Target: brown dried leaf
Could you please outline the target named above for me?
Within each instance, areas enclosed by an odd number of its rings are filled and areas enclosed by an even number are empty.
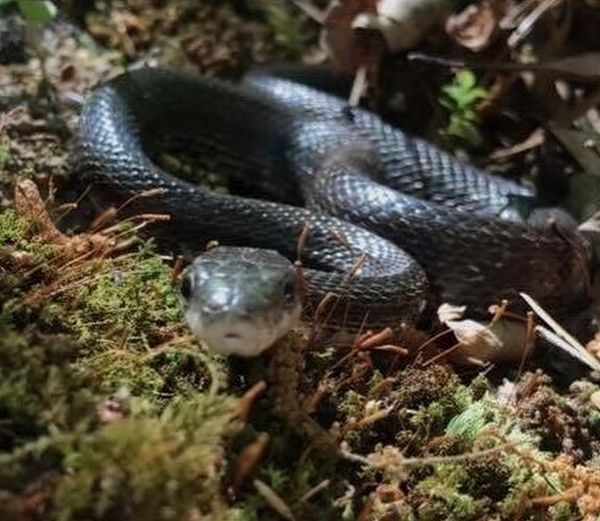
[[[453,331],[460,344],[458,348],[452,355],[453,360],[463,363],[478,360],[482,362],[517,361],[522,358],[525,348],[525,328],[523,324],[504,320],[499,320],[492,324],[484,324],[468,319],[457,321],[447,321],[446,325]]]
[[[479,4],[472,4],[465,8],[461,13],[448,17],[445,28],[447,33],[460,45],[469,49],[475,52],[479,52],[483,50],[493,43],[498,33],[499,25],[499,21],[502,17],[504,13],[500,12],[502,6],[497,2],[483,2]]]
[[[333,3],[325,15],[321,37],[321,44],[331,58],[334,67],[341,71],[348,72],[358,71],[350,101],[351,105],[355,104],[363,93],[367,84],[377,75],[380,58],[385,51],[402,52],[417,45],[434,25],[441,25],[447,14],[447,0],[346,0]]]
[[[445,0],[380,0],[377,5],[377,18],[371,21],[370,28],[378,30],[383,37],[390,52],[397,53],[416,47],[431,30],[437,26],[441,28],[449,13],[449,3]],[[354,24],[355,28],[361,26],[362,22],[358,19]]]
[[[39,236],[45,242],[56,245],[63,246],[69,242],[69,238],[58,230],[48,212],[45,204],[35,183],[29,179],[25,179],[16,184],[14,196],[15,198],[15,207],[18,214],[36,225]]]
[[[15,188],[15,207],[18,214],[33,225],[40,240],[57,247],[63,262],[67,263],[71,260],[85,258],[90,256],[97,257],[106,257],[118,250],[129,246],[130,241],[138,240],[135,236],[118,242],[116,236],[111,235],[111,228],[107,228],[101,231],[92,233],[82,233],[71,236],[64,234],[57,228],[35,183],[28,178],[18,182]],[[165,216],[146,214],[130,218],[131,222],[138,222],[136,229],[140,229],[152,222],[163,220]],[[116,232],[120,225],[115,225],[112,231]]]
[[[326,12],[321,37],[321,44],[326,48],[334,66],[341,71],[353,72],[357,66],[365,60],[364,50],[353,26],[355,18],[362,13],[376,14],[376,0],[346,0],[339,2],[334,2]]]

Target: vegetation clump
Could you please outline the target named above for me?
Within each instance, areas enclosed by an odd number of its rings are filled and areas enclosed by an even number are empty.
[[[210,513],[211,519],[222,519],[228,510],[219,489],[227,467],[227,441],[240,427],[235,420],[237,399],[207,392],[218,369],[217,361],[199,355],[193,341],[180,335],[183,326],[169,267],[143,243],[125,253],[93,259],[83,253],[75,257],[65,243],[40,241],[39,230],[46,226],[8,210],[0,214],[0,263],[3,299],[0,314],[0,482],[2,519],[23,519],[35,511],[50,519],[177,519]],[[164,349],[170,340],[176,344],[171,350]],[[209,370],[204,362],[214,364]]]
[[[289,336],[262,360],[226,361],[204,350],[185,327],[177,295],[174,263],[136,233],[153,225],[146,217],[105,213],[82,233],[68,236],[55,226],[65,209],[20,186],[14,209],[8,209],[11,195],[2,195],[0,219],[0,519],[11,521],[127,521],[142,520],[212,521],[330,520],[393,521],[535,519],[596,521],[600,507],[600,413],[592,398],[599,386],[587,381],[584,392],[558,391],[542,373],[519,375],[509,385],[508,399],[484,372],[472,379],[426,357],[439,346],[419,331],[404,344],[358,340],[348,347],[312,345],[301,332]],[[236,77],[248,63],[293,57],[313,61],[322,55],[307,43],[316,39],[317,27],[292,8],[267,2],[117,1],[64,3],[81,25],[62,45],[53,21],[47,30],[58,40],[52,56],[39,53],[27,70],[19,69],[23,81],[0,86],[9,110],[0,119],[0,175],[3,188],[32,175],[53,194],[50,178],[68,169],[65,162],[76,112],[61,105],[128,64],[145,60],[179,69]],[[484,73],[467,59],[456,75],[432,73],[425,84],[406,76],[430,101],[438,96],[447,113],[426,132],[469,150],[478,161],[492,149],[508,163],[539,146],[539,134],[513,109],[529,97],[525,84],[512,78],[495,82],[493,68]],[[381,47],[372,31],[363,32],[351,54],[376,65]],[[54,17],[53,2],[0,0],[0,11],[25,17],[22,5],[44,7]],[[488,123],[494,112],[509,131],[494,135]],[[45,86],[51,86],[40,105],[42,86],[35,60],[42,60]],[[515,92],[510,85],[517,85],[516,105],[506,104],[502,92]],[[424,107],[395,95],[407,112]],[[366,67],[369,83],[385,71]],[[218,184],[213,172],[203,180]]]

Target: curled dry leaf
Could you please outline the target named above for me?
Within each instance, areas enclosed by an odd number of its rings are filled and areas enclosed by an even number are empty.
[[[57,246],[60,250],[65,259],[72,259],[84,255],[92,254],[98,256],[104,256],[108,254],[114,249],[116,242],[114,238],[96,234],[81,234],[70,237],[64,234],[57,228],[49,213],[36,185],[32,180],[26,179],[17,183],[15,190],[15,207],[19,215],[29,221],[36,227],[39,238],[44,242]]]
[[[332,2],[326,12],[321,35],[321,44],[326,50],[332,60],[334,66],[341,71],[348,72],[353,72],[358,65],[367,61],[369,57],[369,52],[364,43],[355,32],[353,25],[355,18],[362,13],[376,17],[376,0],[342,0]]]
[[[453,354],[455,360],[461,362],[485,362],[518,361],[523,357],[526,344],[526,329],[523,324],[506,320],[499,320],[491,324],[484,324],[468,319],[458,321],[449,321],[445,324],[452,330],[461,344]]]
[[[449,2],[445,0],[379,0],[377,7],[377,15],[374,28],[380,31],[390,52],[397,53],[413,48],[419,44],[427,33],[436,26],[442,26],[449,13]],[[355,22],[355,26],[360,27],[360,19]]]
[[[478,52],[483,50],[493,43],[498,32],[500,19],[505,15],[504,3],[492,0],[470,5],[458,14],[449,16],[446,22],[446,31],[458,44],[475,52]]]
[[[161,214],[139,214],[124,219],[109,227],[103,226],[116,216],[117,212],[108,212],[109,219],[97,219],[96,224],[100,228],[70,236],[63,233],[57,227],[46,206],[35,183],[29,179],[25,179],[16,184],[14,197],[17,214],[31,223],[35,229],[37,236],[41,241],[56,247],[65,263],[75,259],[82,259],[91,257],[104,258],[128,248],[139,240],[137,233],[147,226],[157,222],[167,221],[171,217]],[[139,193],[122,206],[126,206],[135,199],[154,196],[161,192],[156,190]]]
[[[384,49],[395,54],[415,47],[436,24],[441,26],[448,15],[449,10],[447,0],[340,0],[332,3],[325,16],[321,41],[337,68],[349,72],[377,61]]]
[[[526,329],[523,323],[506,320],[494,320],[490,323],[485,324],[469,319],[463,319],[466,308],[462,306],[458,306],[445,303],[439,307],[437,312],[439,320],[443,323],[453,332],[459,343],[458,347],[452,352],[452,358],[459,363],[476,363],[521,360],[526,344]]]

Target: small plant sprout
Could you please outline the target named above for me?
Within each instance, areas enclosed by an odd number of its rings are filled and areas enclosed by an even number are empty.
[[[0,8],[11,4],[15,4],[23,17],[28,24],[33,24],[44,25],[50,23],[55,17],[57,13],[57,8],[52,1],[46,0],[0,0]]]
[[[457,139],[470,147],[479,147],[482,143],[482,137],[478,128],[480,120],[475,108],[477,103],[488,96],[487,90],[477,85],[477,81],[473,72],[466,68],[456,73],[452,83],[442,88],[442,95],[438,101],[449,111],[449,123],[445,131],[447,135]]]

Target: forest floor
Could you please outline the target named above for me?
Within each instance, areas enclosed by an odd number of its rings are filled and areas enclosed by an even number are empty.
[[[450,68],[381,53],[381,41],[370,33],[349,41],[348,20],[374,2],[341,2],[349,11],[330,15],[329,50],[318,44],[320,27],[297,9],[282,2],[115,0],[108,2],[63,2],[53,20],[38,26],[17,9],[22,2],[0,2],[0,512],[2,521],[66,520],[447,520],[600,520],[600,385],[588,376],[564,379],[537,358],[454,366],[445,352],[457,342],[449,331],[436,341],[420,331],[394,346],[383,336],[364,336],[346,349],[311,344],[305,333],[291,333],[266,356],[251,361],[229,360],[212,353],[191,336],[183,318],[177,293],[177,262],[138,234],[150,225],[147,217],[129,218],[93,206],[70,176],[69,157],[81,102],[94,86],[132,66],[147,64],[235,79],[250,65],[283,62],[321,63],[329,53],[341,68],[354,59],[370,80],[369,103],[391,121],[489,169],[541,188],[549,200],[561,203],[581,220],[597,210],[600,191],[597,175],[597,70],[583,59],[564,63],[559,58],[593,52],[599,45],[593,29],[600,20],[596,2],[540,3],[530,31],[514,43],[527,12],[508,29],[500,27],[510,3],[490,0],[468,17],[446,17],[446,29],[424,26],[417,50],[492,63],[516,54],[540,56],[555,63],[544,71],[497,71],[454,72]],[[439,3],[427,0],[426,20]],[[553,121],[551,130],[540,122]]]

